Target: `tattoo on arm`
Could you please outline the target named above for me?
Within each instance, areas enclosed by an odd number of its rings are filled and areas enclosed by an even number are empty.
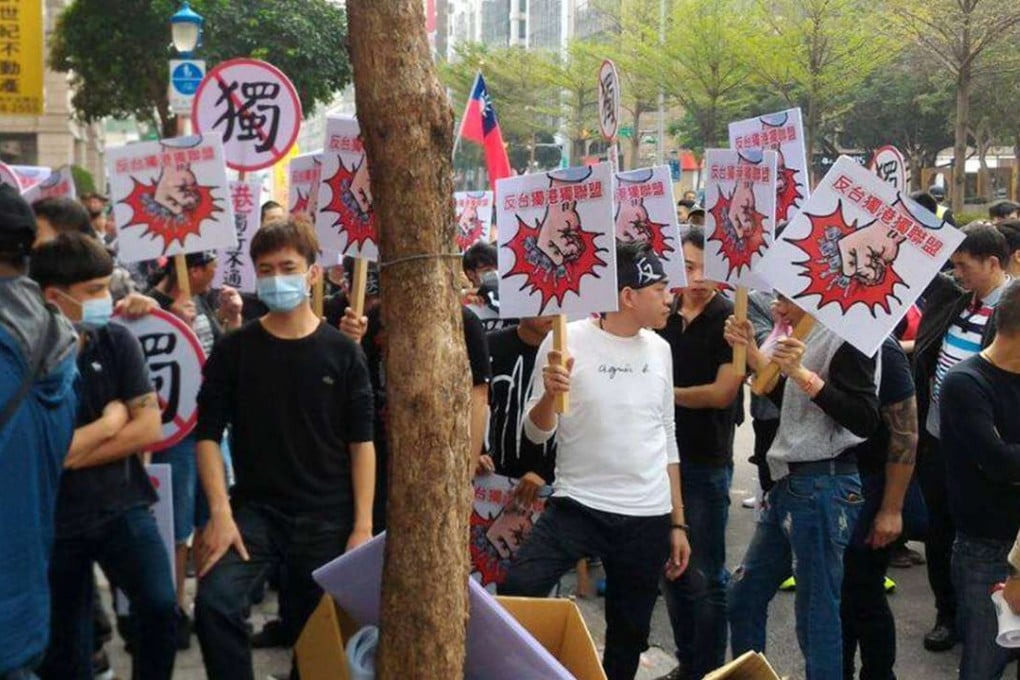
[[[129,409],[132,413],[148,408],[159,408],[157,397],[155,392],[151,392],[143,395],[131,401],[127,404]]]
[[[890,438],[886,462],[908,465],[914,464],[918,439],[918,423],[916,398],[912,396],[905,400],[886,406],[881,409],[882,416],[890,432]]]

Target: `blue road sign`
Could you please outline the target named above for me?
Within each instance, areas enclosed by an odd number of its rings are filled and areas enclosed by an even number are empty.
[[[205,65],[203,61],[191,60],[181,60],[175,64],[171,72],[171,82],[175,92],[185,96],[193,96],[205,74]]]

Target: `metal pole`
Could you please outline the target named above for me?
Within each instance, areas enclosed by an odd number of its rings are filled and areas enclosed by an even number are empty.
[[[665,144],[665,129],[664,118],[665,100],[663,88],[660,86],[658,94],[658,121],[657,134],[656,157],[656,165],[662,165],[664,162]],[[660,48],[664,47],[665,39],[665,30],[666,0],[660,0],[659,42]],[[638,134],[637,129],[634,134]]]

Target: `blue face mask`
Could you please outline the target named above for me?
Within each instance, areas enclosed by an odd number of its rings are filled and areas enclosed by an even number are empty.
[[[273,312],[289,312],[299,306],[309,295],[308,284],[305,273],[299,274],[261,277],[256,280],[257,297]]]
[[[108,295],[106,297],[88,300],[82,303],[82,316],[81,323],[93,327],[102,327],[107,325],[112,317],[114,308],[112,297]]]

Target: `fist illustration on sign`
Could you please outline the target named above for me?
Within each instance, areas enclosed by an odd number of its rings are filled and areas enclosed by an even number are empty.
[[[645,243],[649,241],[651,237],[649,225],[650,218],[642,198],[622,200],[618,205],[618,211],[616,219],[616,230],[617,238],[624,242],[640,242]]]
[[[838,245],[843,275],[869,286],[881,284],[891,266],[898,256],[900,247],[905,237],[881,223],[877,222],[869,226],[859,229],[838,241]]]
[[[372,211],[372,202],[373,200],[370,185],[370,178],[367,166],[367,161],[363,158],[361,163],[355,170],[350,190],[362,214],[367,215]]]
[[[157,203],[174,216],[180,215],[185,211],[192,211],[197,207],[201,199],[196,178],[191,169],[185,166],[180,168],[166,167],[157,182],[153,198]]]
[[[729,224],[738,243],[743,241],[748,237],[752,235],[756,227],[755,218],[755,198],[751,182],[741,181],[737,183],[728,208],[727,217]]]
[[[458,226],[460,234],[464,236],[470,236],[475,230],[480,221],[478,215],[477,206],[469,202],[463,211],[458,217]]]
[[[581,228],[579,215],[576,210],[576,201],[550,206],[538,236],[537,246],[552,262],[556,267],[577,260],[583,252],[584,246],[580,233]]]

